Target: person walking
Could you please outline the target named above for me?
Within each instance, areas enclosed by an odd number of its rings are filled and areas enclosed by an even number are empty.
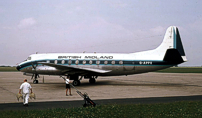
[[[31,94],[32,93],[32,89],[31,85],[27,82],[27,79],[24,79],[24,81],[21,85],[19,91],[19,93],[20,95],[22,90],[23,100],[23,104],[24,106],[28,106],[28,102],[30,90],[31,90]]]
[[[69,89],[69,95],[72,96],[71,92],[71,88],[69,84],[70,82],[69,77],[68,75],[66,80],[65,78],[66,86],[66,96],[68,96],[67,92],[68,92]]]

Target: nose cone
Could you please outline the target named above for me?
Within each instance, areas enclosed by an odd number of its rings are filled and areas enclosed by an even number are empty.
[[[19,72],[21,67],[19,66],[18,66],[16,68]]]

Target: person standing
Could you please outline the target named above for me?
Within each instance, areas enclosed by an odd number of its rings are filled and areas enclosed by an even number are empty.
[[[31,85],[27,82],[27,79],[24,79],[24,83],[22,83],[19,90],[19,94],[21,94],[21,90],[22,90],[23,100],[23,104],[24,106],[28,106],[29,93],[31,89],[31,93],[32,93],[32,89]]]
[[[71,92],[71,88],[69,84],[70,82],[68,75],[66,80],[65,78],[66,86],[66,96],[68,96],[67,92],[68,92],[69,89],[69,95],[72,96]]]

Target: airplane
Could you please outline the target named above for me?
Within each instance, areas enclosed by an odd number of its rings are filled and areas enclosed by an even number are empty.
[[[64,78],[66,76],[70,77],[70,80],[73,80],[73,85],[76,86],[80,85],[80,80],[85,79],[89,79],[89,83],[93,84],[99,76],[115,76],[137,74],[144,73],[163,69],[168,68],[173,66],[177,66],[177,65],[187,61],[187,59],[183,47],[178,29],[176,26],[170,26],[166,31],[163,42],[156,49],[145,51],[140,52],[123,54],[115,53],[54,53],[34,54],[30,55],[25,61],[19,64],[16,68],[19,71],[24,72],[24,75],[32,75],[32,78],[34,78],[33,83],[38,83],[37,77],[38,79],[39,75],[56,75]]]

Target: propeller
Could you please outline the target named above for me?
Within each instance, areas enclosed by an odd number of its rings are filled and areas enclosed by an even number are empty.
[[[33,63],[32,62],[32,66],[35,71],[36,71],[36,67],[39,65],[37,63],[35,67]]]
[[[40,75],[36,73],[36,68],[38,65],[38,64],[37,62],[35,67],[34,63],[32,63],[32,67],[35,72],[32,76],[31,80],[32,79],[35,77],[36,79],[37,77],[40,78],[39,76]]]

